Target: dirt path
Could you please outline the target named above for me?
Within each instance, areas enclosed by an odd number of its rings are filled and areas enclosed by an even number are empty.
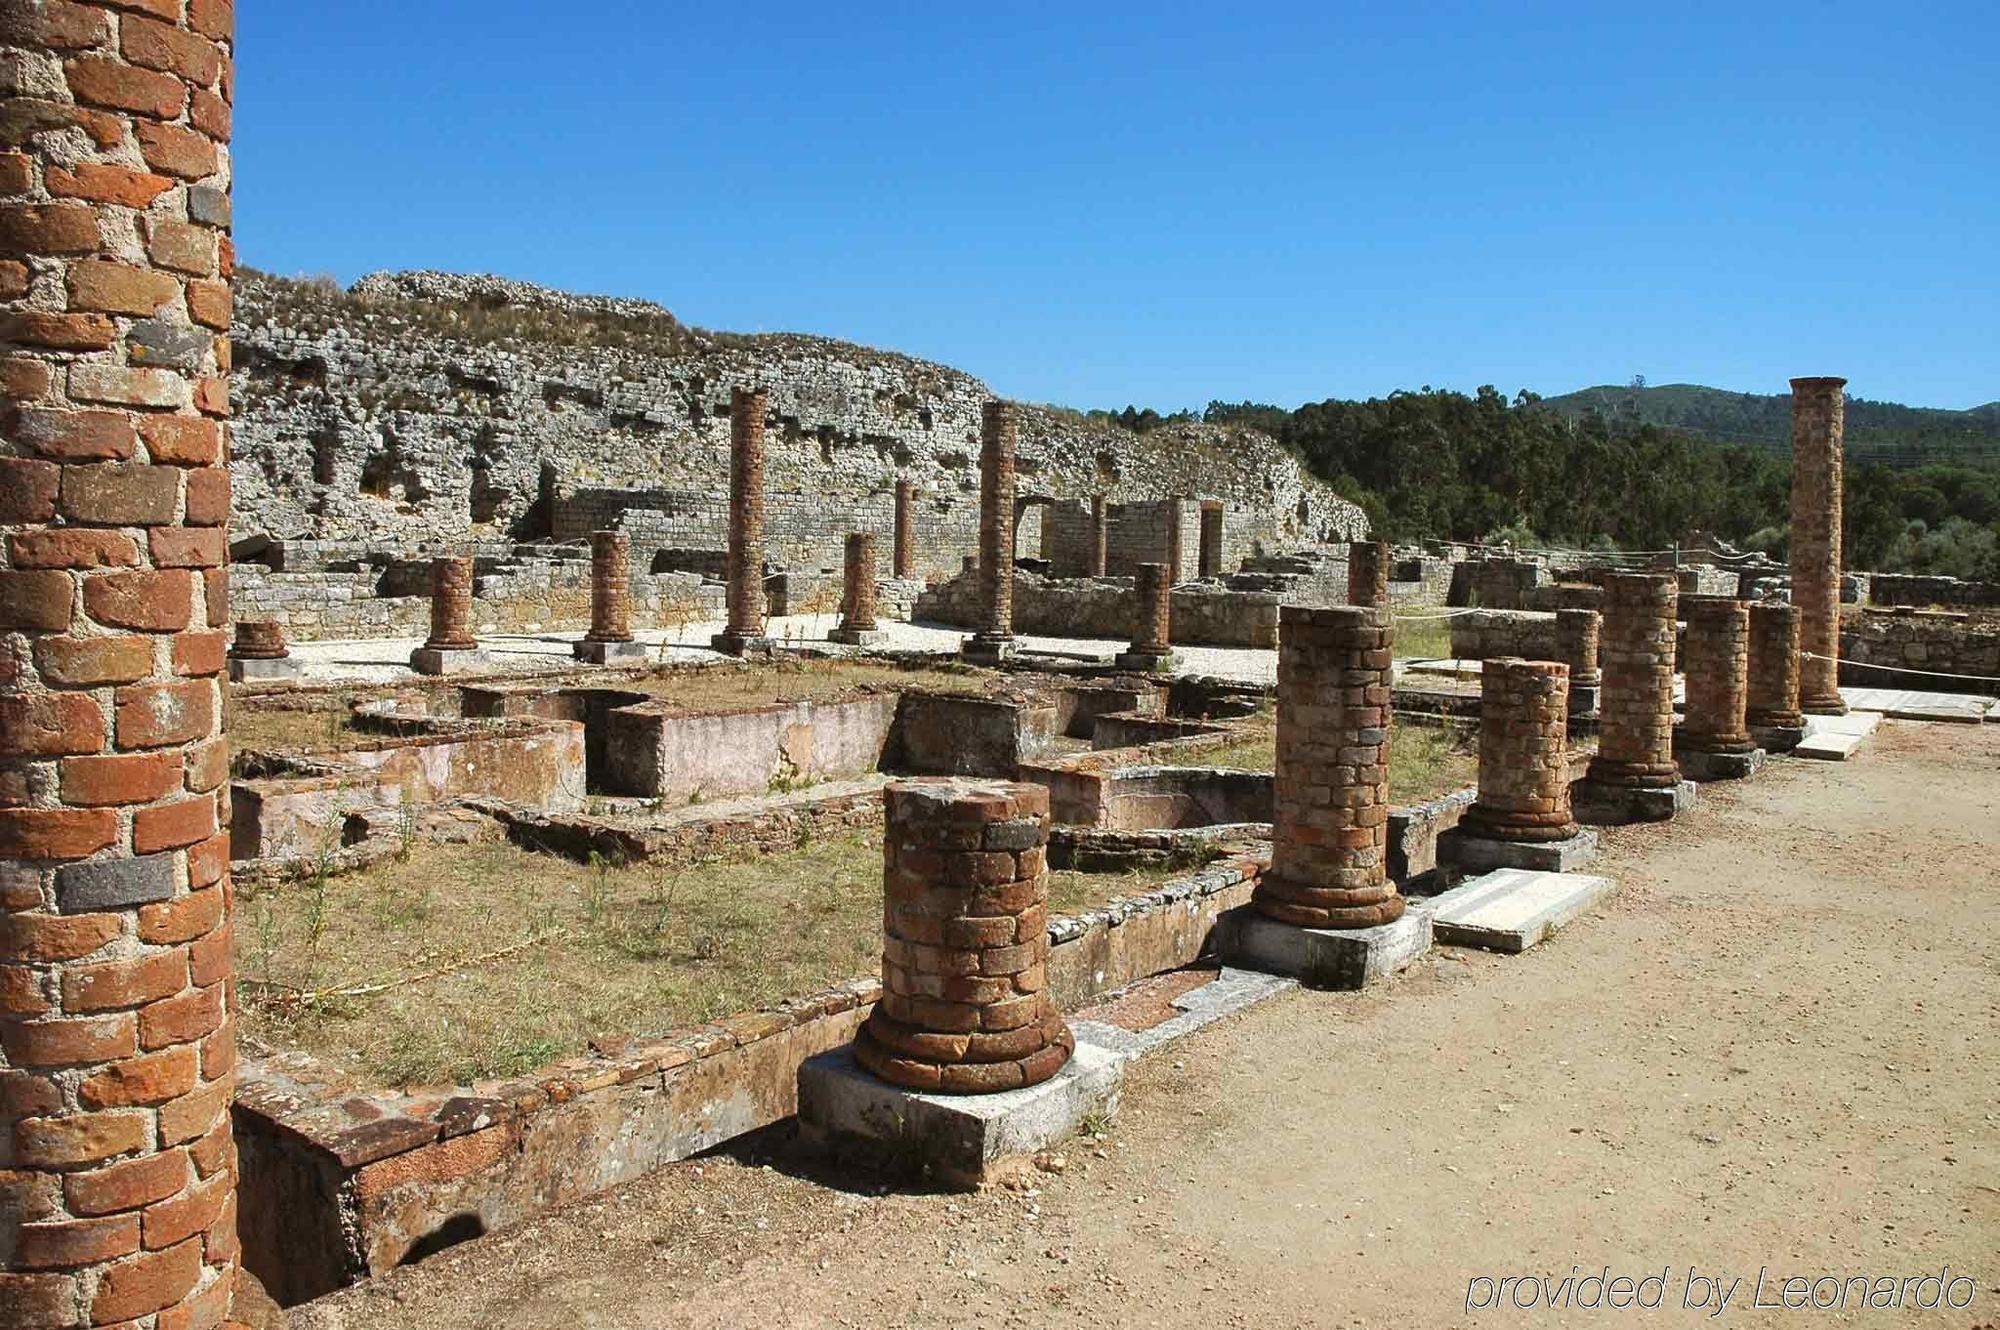
[[[1669,1272],[1664,1307],[1640,1324],[2000,1324],[2000,803],[2000,727],[1889,725],[1849,764],[1778,763],[1752,784],[1708,790],[1698,811],[1674,825],[1614,834],[1606,868],[1623,882],[1616,902],[1534,953],[1514,959],[1442,949],[1404,978],[1364,995],[1293,993],[1222,1023],[1138,1065],[1109,1138],[1075,1146],[1036,1192],[963,1197],[867,1194],[856,1179],[812,1180],[743,1158],[690,1162],[525,1229],[481,1240],[295,1315],[312,1330],[716,1326],[1415,1326],[1624,1324],[1639,1311],[1465,1310],[1473,1276]],[[1978,1279],[1966,1311],[1778,1313],[1747,1308],[1760,1267],[1768,1300],[1784,1275],[1921,1275],[1948,1266]],[[1720,1321],[1681,1307],[1689,1267],[1745,1279]]]

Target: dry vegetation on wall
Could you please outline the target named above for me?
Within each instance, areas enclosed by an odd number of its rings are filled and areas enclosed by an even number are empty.
[[[610,1035],[654,1036],[877,972],[881,954],[882,846],[879,831],[813,840],[788,853],[672,869],[571,861],[506,845],[436,847],[344,877],[310,872],[279,886],[244,890],[235,936],[247,1032],[270,1044],[305,1048],[377,1081],[405,1085],[522,1074]],[[1071,912],[1152,889],[1171,874],[1162,870],[1114,874],[1050,873],[1051,913]]]

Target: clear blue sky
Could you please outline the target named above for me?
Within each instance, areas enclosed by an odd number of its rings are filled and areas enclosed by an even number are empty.
[[[690,323],[737,331],[804,330],[905,351],[970,370],[1010,397],[1083,406],[1199,407],[1212,398],[1299,402],[1430,385],[1556,392],[1635,376],[1775,393],[1792,374],[1845,374],[1857,396],[1958,408],[2000,397],[2000,20],[1992,3],[1289,3],[685,4],[664,0],[343,0],[240,5],[236,236],[244,262],[283,273],[332,273],[345,282],[378,267],[490,271],[568,288],[656,298]]]

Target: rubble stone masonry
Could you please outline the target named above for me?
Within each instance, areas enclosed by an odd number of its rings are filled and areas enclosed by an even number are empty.
[[[227,641],[231,273],[229,148],[233,23],[228,0],[150,0],[110,5],[12,0],[0,6],[0,58],[8,97],[0,124],[0,727],[0,1324],[15,1330],[117,1325],[152,1330],[216,1327],[228,1315],[238,1264],[236,1155],[229,1116],[235,1063],[223,678]]]
[[[1670,573],[1606,573],[1600,653],[1602,684],[1599,752],[1588,767],[1587,780],[1607,787],[1671,789],[1682,779],[1672,751],[1678,580]]]
[[[1049,789],[1036,784],[922,778],[893,784],[885,790],[885,933],[881,998],[855,1039],[855,1057],[863,1067],[886,1080],[914,1089],[955,1093],[995,1092],[1041,1083],[1062,1068],[1074,1050],[1074,1039],[1048,991],[1047,842],[1049,822]]]
[[[1810,714],[1844,714],[1846,709],[1838,690],[1843,484],[1844,378],[1823,377],[1793,379],[1793,482],[1791,520],[1792,603],[1798,610],[1801,653],[1801,709]]]
[[[1401,916],[1406,904],[1386,875],[1392,628],[1388,609],[1286,607],[1282,610],[1279,653],[1275,812],[1272,869],[1257,887],[1253,904],[1263,914],[1285,923],[1314,928],[1358,928],[1391,922]]]
[[[1460,824],[1482,836],[1508,841],[1553,842],[1574,838],[1578,829],[1572,815],[1567,754],[1569,669],[1563,663],[1502,658],[1485,660],[1482,667],[1477,799]]]

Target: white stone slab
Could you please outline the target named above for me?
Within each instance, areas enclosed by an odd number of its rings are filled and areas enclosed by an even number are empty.
[[[1613,879],[1595,875],[1500,868],[1418,904],[1431,917],[1434,936],[1441,943],[1517,953],[1535,945],[1617,889]]]
[[[1865,687],[1843,687],[1840,693],[1852,711],[1881,714],[1893,718],[1962,723],[1981,723],[1991,714],[1997,699],[1980,695],[1939,693],[1913,690]]]
[[[1864,738],[1870,735],[1880,726],[1883,716],[1878,712],[1851,710],[1848,714],[1839,716],[1825,715],[1809,715],[1805,717],[1805,726],[1808,738],[1824,734],[1841,734]]]
[[[1802,758],[1832,761],[1844,761],[1860,747],[1864,740],[1864,735],[1831,730],[1811,734],[1791,751],[1793,756]]]

